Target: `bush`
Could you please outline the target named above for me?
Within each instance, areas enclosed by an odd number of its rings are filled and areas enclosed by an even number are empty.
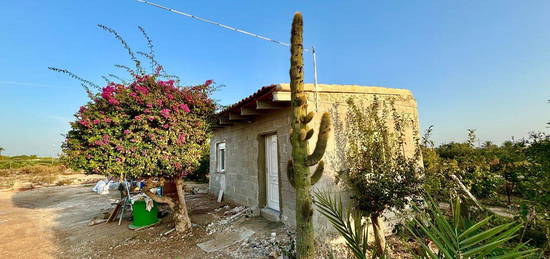
[[[66,170],[65,166],[59,165],[61,166],[51,166],[37,165],[35,166],[28,166],[23,168],[19,170],[20,174],[29,175],[45,175],[62,174]]]

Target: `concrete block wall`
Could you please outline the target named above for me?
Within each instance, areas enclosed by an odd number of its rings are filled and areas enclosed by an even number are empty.
[[[286,108],[285,109],[275,110],[264,116],[258,116],[252,123],[242,122],[233,123],[233,125],[218,129],[214,133],[211,139],[210,162],[210,184],[209,188],[211,193],[217,194],[225,181],[224,198],[237,203],[252,207],[263,207],[260,195],[260,187],[265,188],[264,178],[260,178],[259,167],[260,151],[263,147],[263,140],[262,136],[272,134],[277,134],[278,138],[279,170],[279,174],[280,178],[285,177],[280,181],[279,186],[281,190],[281,194],[286,193],[291,187],[286,178],[286,173],[287,161],[289,160],[290,144],[288,139],[289,123],[290,125],[288,114],[290,109]],[[226,168],[224,173],[217,172],[216,150],[217,144],[222,142],[226,142]],[[288,206],[289,197],[280,197],[281,207]]]
[[[225,180],[224,198],[246,206],[263,208],[266,200],[262,200],[262,182],[266,179],[261,177],[260,150],[263,146],[260,142],[260,135],[277,132],[278,137],[281,219],[284,223],[295,226],[295,191],[288,181],[286,172],[287,162],[291,156],[291,147],[288,137],[290,122],[290,108],[284,108],[257,117],[253,123],[238,123],[216,130],[211,140],[210,189],[211,193],[217,194]],[[372,87],[332,85],[319,85],[319,91],[317,96],[312,92],[313,86],[307,83],[306,88],[310,110],[314,112],[316,105],[314,101],[318,100],[317,104],[319,109],[313,121],[309,126],[316,131],[309,146],[312,152],[317,138],[321,114],[326,111],[330,112],[333,124],[324,159],[326,165],[323,176],[313,189],[328,190],[336,194],[341,194],[344,199],[349,195],[334,183],[337,172],[345,168],[344,161],[346,140],[344,134],[347,123],[347,103],[348,98],[354,98],[358,104],[366,106],[371,102],[376,94],[381,100],[391,98],[395,100],[395,107],[402,114],[409,117],[415,122],[412,128],[406,134],[408,143],[412,143],[418,135],[418,117],[416,102],[411,93],[407,90]],[[220,142],[226,142],[226,172],[222,174],[216,171],[216,144]],[[314,213],[314,223],[317,235],[323,235],[334,231],[326,219],[318,213]],[[412,155],[414,150],[412,145],[408,145],[406,149],[407,154]],[[281,84],[279,90],[289,90],[289,85]]]

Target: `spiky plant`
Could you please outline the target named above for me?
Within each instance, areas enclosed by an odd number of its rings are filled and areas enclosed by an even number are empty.
[[[514,222],[507,223],[489,228],[490,222],[493,217],[491,216],[472,224],[469,220],[463,217],[461,213],[461,204],[458,198],[451,205],[452,215],[448,218],[441,210],[436,202],[428,198],[428,208],[424,212],[414,205],[414,208],[421,214],[413,220],[416,229],[407,226],[409,231],[421,245],[422,249],[422,256],[426,258],[496,258],[502,259],[507,258],[525,258],[534,256],[539,250],[537,249],[526,249],[526,243],[522,243],[510,249],[503,249],[505,243],[510,240],[518,236],[517,232],[522,228],[522,224]],[[422,236],[426,237],[435,245],[437,249],[432,249]]]
[[[314,236],[312,220],[313,211],[312,206],[311,186],[315,184],[321,177],[323,172],[324,164],[321,160],[324,154],[330,130],[330,117],[328,113],[324,113],[322,116],[317,142],[313,153],[308,155],[308,141],[313,135],[313,129],[308,128],[307,124],[312,121],[315,115],[313,112],[307,112],[307,98],[304,90],[303,67],[303,21],[301,13],[297,12],[294,16],[291,35],[291,66],[290,70],[291,102],[291,126],[290,139],[292,147],[292,159],[288,164],[288,179],[296,191],[296,242],[297,256],[300,258],[314,258]],[[309,167],[317,165],[315,172],[311,176]]]
[[[368,222],[362,223],[362,212],[356,210],[352,210],[351,205],[344,208],[341,197],[333,197],[331,193],[324,191],[314,191],[315,201],[318,211],[329,220],[332,225],[340,234],[345,239],[346,245],[351,249],[356,259],[367,259],[368,245]]]

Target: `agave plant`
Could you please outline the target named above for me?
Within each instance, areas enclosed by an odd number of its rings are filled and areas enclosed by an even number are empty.
[[[517,232],[522,228],[522,224],[514,222],[507,223],[493,227],[488,227],[493,216],[487,217],[476,223],[472,224],[461,215],[461,208],[459,198],[451,206],[452,214],[448,219],[433,200],[428,199],[426,210],[422,211],[416,207],[414,208],[420,213],[419,216],[413,219],[415,230],[408,226],[406,227],[409,231],[421,245],[422,249],[422,257],[433,258],[492,258],[496,259],[511,258],[524,258],[536,255],[537,249],[525,249],[527,243],[522,243],[510,249],[503,249],[506,242],[518,236]],[[438,249],[433,249],[426,243],[423,236],[430,240]]]
[[[314,201],[317,206],[317,210],[324,216],[326,217],[333,226],[345,240],[346,244],[352,251],[356,258],[361,259],[367,259],[368,243],[368,223],[362,223],[362,218],[361,212],[353,211],[349,205],[344,208],[341,197],[336,198],[330,193],[326,191],[315,191],[314,194],[315,199]]]

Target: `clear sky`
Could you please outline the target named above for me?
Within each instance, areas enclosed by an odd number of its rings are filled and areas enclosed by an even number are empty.
[[[545,124],[550,118],[550,66],[550,1],[516,1],[498,0],[476,1],[364,1],[325,1],[313,0],[291,1],[228,0],[184,1],[151,0],[167,6],[284,41],[288,41],[292,16],[295,11],[302,11],[305,21],[305,42],[307,46],[315,45],[318,52],[319,83],[370,85],[410,89],[417,99],[422,129],[435,124],[434,139],[437,143],[465,140],[467,128],[477,129],[479,139],[501,142],[512,137],[525,137],[530,130],[548,131]],[[79,82],[48,70],[48,66],[67,68],[88,79],[102,84],[100,76],[114,72],[125,75],[112,64],[131,64],[124,50],[109,34],[97,28],[95,24],[104,24],[118,30],[134,49],[145,49],[145,43],[136,26],[142,25],[153,39],[159,60],[169,72],[180,75],[185,83],[193,84],[210,79],[227,86],[215,94],[222,104],[230,104],[248,95],[264,85],[288,81],[289,49],[280,46],[206,24],[131,0],[58,0],[54,1],[34,0],[18,1],[0,1],[0,144],[8,155],[25,154],[56,155],[70,120],[79,107],[88,100]],[[312,81],[311,61],[307,59],[306,80]]]

